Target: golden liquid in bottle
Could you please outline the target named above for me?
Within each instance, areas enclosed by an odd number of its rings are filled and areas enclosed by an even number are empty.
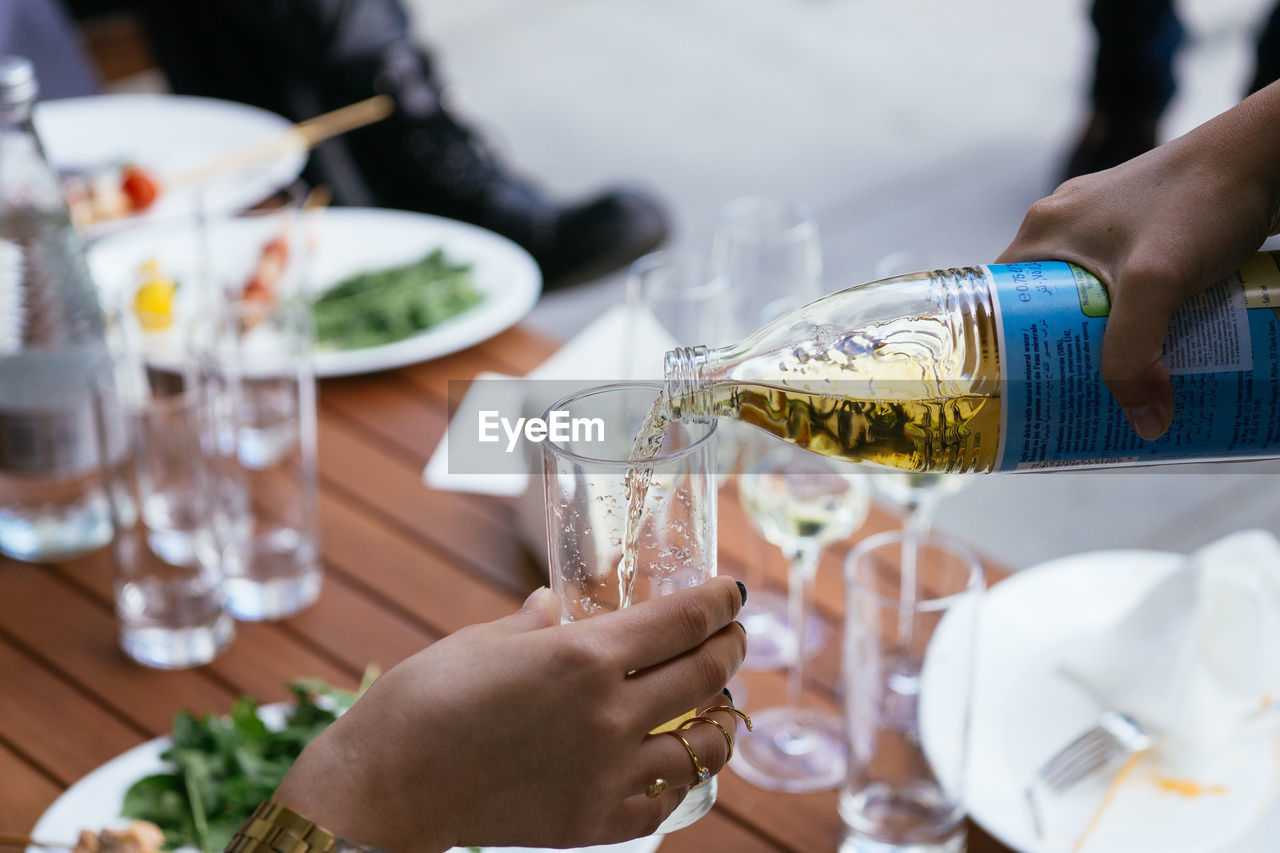
[[[908,471],[954,473],[991,470],[995,466],[1000,425],[999,396],[973,395],[934,399],[857,399],[806,393],[762,385],[736,388],[737,418],[806,449],[852,462],[869,462]]]
[[[994,318],[988,312],[977,312],[958,324],[935,318],[903,318],[893,322],[827,334],[827,341],[767,354],[742,365],[732,380],[713,389],[713,412],[756,426],[805,449],[853,462],[867,462],[908,471],[954,473],[992,470],[998,461],[1001,420],[999,365]]]

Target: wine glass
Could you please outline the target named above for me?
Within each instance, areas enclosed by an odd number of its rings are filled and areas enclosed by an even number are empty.
[[[871,475],[876,491],[900,508],[903,517],[900,565],[902,575],[898,630],[898,641],[904,648],[911,647],[912,617],[918,596],[917,571],[918,542],[930,535],[938,504],[942,499],[958,492],[968,484],[970,475],[935,472],[916,472],[897,470],[877,470]],[[927,264],[915,251],[903,250],[883,256],[875,266],[875,278],[879,280],[915,272],[925,268]],[[905,702],[913,702],[918,692],[919,666],[905,659],[890,679],[896,693]],[[903,707],[900,713],[914,715],[914,708]]]
[[[748,196],[728,202],[720,210],[712,237],[712,268],[714,276],[724,284],[731,305],[728,313],[731,338],[739,340],[787,311],[817,298],[823,294],[821,250],[816,219],[807,206],[764,196]],[[786,597],[764,587],[764,561],[755,559],[747,569],[751,597],[738,618],[748,633],[748,652],[742,668],[753,672],[786,666],[792,645]],[[768,442],[755,429],[728,420],[717,429],[722,461],[735,457],[737,470],[746,471]],[[808,619],[803,646],[805,656],[812,657],[823,647],[826,632],[820,619]]]
[[[845,767],[844,742],[840,717],[803,705],[804,656],[799,638],[804,636],[815,576],[823,548],[851,536],[867,518],[871,494],[864,475],[844,463],[782,444],[761,456],[743,475],[739,484],[741,496],[762,536],[782,549],[790,564],[788,575],[788,606],[792,637],[786,705],[753,711],[754,734],[740,743],[733,765],[739,774],[760,787],[791,792],[808,792],[834,787],[843,779]]]
[[[664,353],[669,349],[698,345],[719,346],[731,341],[734,331],[729,322],[731,304],[726,281],[711,272],[703,254],[675,249],[665,249],[650,253],[636,260],[628,270],[625,293],[627,316],[624,349],[627,381],[651,381],[662,378]]]

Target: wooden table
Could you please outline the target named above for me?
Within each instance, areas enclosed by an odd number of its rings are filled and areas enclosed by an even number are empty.
[[[486,369],[520,376],[555,350],[554,342],[518,327],[463,353],[389,373],[323,383],[320,398],[320,509],[326,578],[319,603],[293,619],[273,624],[243,624],[231,649],[207,667],[183,672],[154,672],[130,663],[116,648],[108,560],[103,553],[51,568],[0,560],[0,831],[27,831],[60,792],[96,766],[145,740],[168,732],[173,715],[180,708],[224,712],[236,696],[247,693],[265,702],[285,699],[288,679],[306,675],[353,687],[368,663],[388,666],[459,627],[509,614],[544,577],[519,544],[509,501],[429,490],[422,485],[421,470],[446,427],[450,380],[465,380]],[[835,851],[842,831],[834,793],[783,796],[748,785],[730,770],[721,774],[719,803],[705,819],[665,840],[664,853],[687,851]],[[761,566],[761,554],[772,552],[753,533],[731,497],[721,510],[721,571],[782,589],[785,571],[777,558]],[[810,669],[809,691],[814,702],[834,709],[839,645],[831,641]],[[817,582],[819,607],[829,622],[838,625],[842,596],[837,554],[831,554]],[[780,674],[746,674],[747,710],[780,702],[785,686]],[[975,853],[1008,851],[975,828],[968,848]],[[893,516],[877,509],[859,536],[893,526]]]

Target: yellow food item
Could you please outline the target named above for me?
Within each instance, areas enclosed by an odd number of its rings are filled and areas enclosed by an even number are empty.
[[[177,286],[175,281],[165,275],[155,260],[144,263],[140,269],[143,283],[136,292],[134,300],[134,310],[143,329],[149,332],[165,330],[171,326],[173,321],[173,302]]]
[[[1073,853],[1080,853],[1089,838],[1093,833],[1121,787],[1146,751],[1139,751],[1131,755],[1118,771],[1098,808],[1095,812],[1085,830],[1078,840],[1073,848]]]
[[[1152,781],[1161,791],[1180,795],[1189,798],[1198,797],[1206,795],[1223,794],[1228,790],[1226,786],[1218,785],[1204,785],[1193,780],[1159,776],[1155,776]]]

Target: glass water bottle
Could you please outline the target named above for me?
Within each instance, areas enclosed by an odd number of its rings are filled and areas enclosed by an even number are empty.
[[[17,559],[44,562],[77,556],[109,542],[113,531],[103,463],[123,456],[123,437],[111,382],[104,318],[85,263],[82,242],[72,228],[59,183],[42,150],[30,119],[38,85],[30,61],[17,57],[0,57],[0,552]]]

